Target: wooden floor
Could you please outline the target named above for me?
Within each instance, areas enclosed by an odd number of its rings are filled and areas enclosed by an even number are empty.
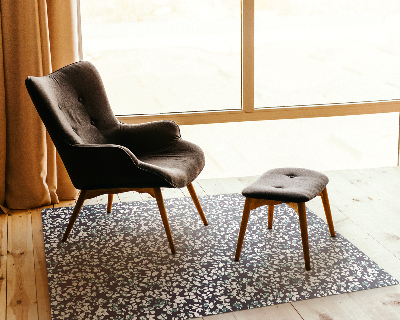
[[[353,170],[329,171],[325,172],[330,178],[328,189],[336,232],[340,233],[396,278],[400,280],[400,169],[396,167]],[[0,320],[27,319],[51,319],[46,273],[45,257],[40,209],[22,211],[16,210],[0,215]],[[207,320],[284,319],[400,319],[400,285],[278,305],[206,317],[202,318]],[[201,179],[193,183],[199,196],[240,192],[242,188],[252,182],[256,177]],[[148,200],[147,195],[128,193],[115,197],[114,201]],[[319,198],[308,202],[308,207],[324,219],[323,208]],[[163,190],[164,198],[190,196],[186,190]],[[86,203],[106,203],[105,196],[90,200]],[[56,206],[71,206],[75,202],[65,202]]]

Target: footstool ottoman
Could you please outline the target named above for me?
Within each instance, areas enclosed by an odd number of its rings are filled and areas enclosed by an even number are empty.
[[[246,197],[238,240],[235,257],[235,261],[239,261],[242,246],[250,213],[250,211],[264,205],[268,205],[268,229],[272,228],[274,205],[285,203],[297,211],[299,218],[303,249],[306,271],[311,269],[310,261],[308,237],[306,211],[305,203],[317,196],[321,196],[324,209],[331,237],[335,237],[335,233],[331,213],[326,186],[329,180],[327,176],[316,171],[300,168],[280,168],[267,171],[257,180],[254,183],[243,189],[242,194]]]

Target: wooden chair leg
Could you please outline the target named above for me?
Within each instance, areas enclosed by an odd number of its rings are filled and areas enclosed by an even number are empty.
[[[273,221],[274,205],[270,204],[268,206],[268,228],[271,229],[272,229]]]
[[[321,197],[324,208],[325,213],[331,237],[335,237],[335,233],[334,228],[331,211],[329,201],[327,190],[325,187],[321,194]]]
[[[205,216],[199,201],[196,193],[192,184],[191,182],[188,186],[187,184],[187,188],[198,211],[201,218],[205,226],[206,225],[207,227],[208,223],[207,220]]]
[[[303,201],[302,203],[298,203],[298,209],[300,226],[302,241],[305,264],[306,271],[311,270],[310,261],[309,248],[308,235],[307,226],[306,209],[305,204]]]
[[[239,261],[240,256],[244,238],[250,213],[252,200],[250,198],[246,198],[243,213],[240,229],[239,233],[238,240],[235,257],[235,261]]]
[[[65,242],[67,239],[74,224],[82,206],[86,198],[87,190],[81,190],[80,194],[73,212],[70,218],[70,220],[66,230],[63,237],[62,242]]]
[[[164,204],[162,195],[161,190],[160,188],[153,188],[155,197],[158,205],[161,216],[164,226],[167,236],[171,251],[172,254],[175,254],[175,249],[169,224]]]
[[[108,194],[108,202],[107,209],[107,213],[111,213],[113,198],[113,194]]]

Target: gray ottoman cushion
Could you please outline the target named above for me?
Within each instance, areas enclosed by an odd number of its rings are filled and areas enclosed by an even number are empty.
[[[324,189],[329,181],[328,177],[325,175],[316,171],[300,168],[279,168],[267,171],[257,180],[252,184],[244,189],[243,189],[242,193],[245,197],[259,199],[271,200],[287,202],[306,202],[312,199],[321,193]]]

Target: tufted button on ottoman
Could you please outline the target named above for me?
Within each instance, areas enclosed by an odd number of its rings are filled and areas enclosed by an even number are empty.
[[[312,170],[299,168],[278,168],[266,172],[257,180],[249,186],[242,190],[242,194],[246,197],[235,257],[235,261],[239,260],[250,212],[252,210],[264,205],[268,205],[268,229],[272,228],[274,205],[286,203],[297,211],[299,218],[303,249],[306,271],[311,269],[310,262],[305,202],[309,201],[317,196],[321,196],[331,237],[335,237],[335,233],[331,213],[326,186],[329,181],[328,177],[321,173]]]

